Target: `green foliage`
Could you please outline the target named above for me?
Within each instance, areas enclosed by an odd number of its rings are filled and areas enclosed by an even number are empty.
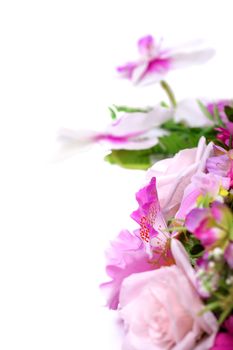
[[[165,81],[163,79],[160,83],[161,86],[166,93],[170,102],[171,106],[176,107],[177,104],[176,99],[174,93],[171,88],[169,84]]]
[[[134,113],[140,112],[142,113],[146,113],[150,111],[151,109],[150,107],[146,108],[133,107],[125,106],[120,106],[114,105],[114,106],[117,111],[117,112]]]
[[[108,108],[110,112],[111,116],[111,117],[113,120],[117,119],[117,115],[113,108],[109,107]]]
[[[180,239],[186,250],[190,258],[191,264],[194,266],[197,259],[198,258],[202,256],[204,252],[204,249],[199,240],[193,235],[189,233],[185,233],[187,234],[182,234],[180,237]]]
[[[104,159],[112,164],[116,164],[122,167],[130,169],[141,169],[146,170],[152,165],[155,160],[159,160],[167,157],[172,156],[179,151],[186,148],[191,148],[196,147],[201,136],[205,136],[208,142],[214,139],[216,134],[213,128],[190,128],[181,123],[177,124],[173,120],[169,120],[160,127],[167,131],[168,135],[163,136],[159,138],[159,143],[153,147],[145,150],[114,150],[109,154]]]
[[[231,276],[231,271],[228,266],[224,263],[220,264],[216,264],[215,273],[221,277],[218,282],[218,286],[217,290],[213,292],[213,293],[209,299],[207,299],[206,304],[201,313],[203,313],[210,310],[216,314],[217,318],[220,326],[233,311],[233,302],[232,304],[233,296],[233,284],[227,284],[228,277]]]
[[[206,195],[200,195],[197,199],[197,206],[201,208],[207,208],[211,205],[210,204],[213,200],[213,199],[208,192]]]
[[[206,106],[199,100],[197,100],[197,102],[201,110],[206,117],[212,121],[214,121],[214,117],[212,115],[208,110]]]
[[[214,115],[215,123],[220,126],[224,126],[224,123],[221,118],[220,115],[217,105],[215,105],[214,108]]]
[[[224,110],[226,115],[227,115],[229,121],[232,122],[233,122],[233,108],[229,106],[225,106]]]
[[[112,164],[115,164],[120,166],[124,168],[130,169],[147,170],[151,165],[151,149],[146,150],[112,150],[110,154],[105,157],[105,160]]]
[[[118,116],[117,113],[123,112],[126,113],[148,113],[151,109],[150,107],[146,108],[131,107],[127,106],[120,106],[114,105],[110,107],[107,108],[109,109],[112,120],[116,120]]]

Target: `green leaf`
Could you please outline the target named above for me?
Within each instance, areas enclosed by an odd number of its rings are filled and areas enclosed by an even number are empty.
[[[110,107],[108,107],[109,110],[111,114],[111,118],[114,120],[117,119],[117,116],[115,111]]]
[[[160,103],[161,107],[168,108],[169,108],[169,105],[164,101],[163,101]]]
[[[229,106],[225,106],[224,109],[224,111],[227,116],[229,121],[232,122],[233,122],[233,108]]]
[[[146,170],[151,166],[150,153],[149,151],[139,150],[141,151],[125,150],[112,150],[110,154],[105,157],[105,161],[108,161],[109,163],[118,165],[124,168],[131,169]]]
[[[171,88],[169,84],[165,81],[163,79],[160,83],[161,86],[166,93],[169,99],[171,106],[176,107],[177,104],[174,93]]]
[[[139,112],[146,113],[150,111],[151,109],[150,107],[146,108],[133,107],[125,106],[120,106],[114,105],[114,106],[118,112],[135,113]]]
[[[213,109],[214,113],[214,116],[216,123],[217,124],[221,126],[224,126],[224,124],[220,116],[219,111],[217,105],[214,105],[214,111]]]
[[[163,128],[169,132],[169,134],[165,136],[159,138],[159,142],[153,147],[148,149],[142,150],[114,150],[109,154],[104,159],[112,164],[116,164],[122,167],[130,169],[142,169],[146,170],[156,161],[173,155],[183,149],[196,147],[201,136],[205,136],[208,142],[214,139],[216,134],[215,130],[212,128],[190,128],[181,124],[176,124],[172,119],[163,125]]]
[[[204,104],[199,100],[197,100],[197,102],[201,110],[206,117],[212,121],[214,121],[214,117],[212,115],[208,110]]]
[[[198,207],[204,208],[208,208],[210,205],[210,204],[213,200],[213,199],[208,192],[206,195],[200,195],[197,199],[197,203]]]
[[[196,261],[196,259],[202,256],[204,252],[204,249],[199,240],[193,235],[189,233],[185,235],[181,235],[181,241],[185,248],[190,258],[192,264],[194,265]]]

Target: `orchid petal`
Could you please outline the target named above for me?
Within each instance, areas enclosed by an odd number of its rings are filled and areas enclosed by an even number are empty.
[[[179,102],[175,111],[174,118],[175,122],[180,123],[178,122],[183,122],[187,123],[190,127],[200,127],[204,126],[213,125],[213,121],[212,123],[204,114],[201,110],[196,100],[192,99],[186,99]]]
[[[117,120],[107,128],[106,133],[108,133],[117,136],[123,136],[128,134],[141,133],[151,129],[160,125],[168,120],[172,117],[172,112],[170,109],[162,107],[163,106],[158,105],[150,111],[145,113],[141,112],[133,113],[128,113],[124,114],[121,118]]]
[[[211,59],[214,55],[216,50],[212,49],[203,49],[203,50],[191,52],[183,53],[178,53],[172,56],[172,66],[174,69],[179,68],[183,68],[187,66],[192,65],[202,64],[206,62]]]

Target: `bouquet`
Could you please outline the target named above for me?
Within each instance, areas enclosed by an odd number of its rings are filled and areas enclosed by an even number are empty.
[[[168,101],[163,101],[152,107],[140,107],[112,106],[110,110],[113,121],[102,134],[94,131],[76,132],[69,130],[64,130],[61,135],[67,150],[96,142],[104,143],[110,151],[105,158],[109,162],[126,168],[146,170],[144,186],[135,194],[138,207],[130,216],[136,222],[135,231],[122,230],[107,251],[107,262],[106,271],[111,280],[102,284],[101,289],[107,294],[107,304],[110,309],[118,310],[119,316],[123,322],[124,334],[122,350],[228,350],[233,349],[233,136],[233,104],[231,100],[225,99],[213,100],[200,98],[177,101],[172,90],[164,78],[169,71],[193,63],[203,63],[213,56],[213,50],[204,48],[190,50],[189,46],[167,49],[155,41],[151,35],[139,40],[138,47],[140,56],[138,60],[130,62],[118,68],[119,73],[137,85],[158,82],[168,96]]]

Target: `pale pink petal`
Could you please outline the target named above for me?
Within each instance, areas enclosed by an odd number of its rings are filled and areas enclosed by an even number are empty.
[[[188,255],[184,247],[181,242],[174,238],[171,241],[171,250],[177,266],[180,268],[189,279],[195,289],[196,289],[197,283],[195,272],[190,263],[190,260]],[[209,334],[213,332],[216,334],[218,328],[217,321],[214,315],[210,312],[206,312],[198,318],[200,326]]]
[[[178,53],[172,56],[172,67],[175,68],[182,68],[191,65],[202,64],[206,62],[211,59],[214,55],[215,54],[215,50],[211,49],[203,49],[203,50],[191,52]]]
[[[58,135],[58,142],[61,144],[59,152],[55,155],[54,159],[55,163],[57,161],[61,161],[78,153],[88,149],[90,147],[96,142],[96,138],[97,138],[99,134],[97,132],[89,130],[84,130],[78,131],[67,129],[61,129]]]
[[[157,181],[158,195],[163,213],[167,216],[174,216],[181,202],[186,188],[189,184],[193,175],[198,172],[204,170],[206,161],[213,147],[211,143],[207,146],[203,136],[199,141],[197,148],[183,150],[179,152],[172,158],[156,162],[153,167],[148,170],[147,175],[147,180],[154,176],[156,177]]]
[[[113,123],[106,129],[106,133],[111,134],[117,136],[123,136],[128,134],[141,133],[151,129],[160,125],[168,120],[172,117],[172,112],[170,109],[162,107],[159,105],[152,110],[147,113],[137,112],[139,113],[126,113],[119,119],[114,123]]]
[[[191,99],[186,99],[179,102],[175,111],[174,118],[175,122],[185,122],[188,126],[193,127],[200,127],[204,126],[213,125],[213,122],[204,115],[199,106],[197,100]]]
[[[106,139],[100,143],[104,144],[106,148],[114,150],[118,150],[122,149],[127,150],[141,150],[150,148],[156,145],[159,141],[159,137],[161,137],[167,135],[166,131],[162,129],[157,128],[152,130],[151,130],[134,137],[130,137],[123,142],[110,142]]]
[[[135,68],[132,74],[131,80],[134,85],[135,83],[135,85],[141,82],[142,78],[145,74],[147,70],[148,64],[147,60],[146,62],[143,61],[139,63],[138,64]]]
[[[171,241],[171,250],[177,266],[186,274],[193,285],[195,288],[196,286],[196,280],[195,273],[190,263],[190,260],[188,255],[185,249],[180,241],[174,238]]]
[[[143,56],[149,55],[153,54],[155,46],[155,42],[153,37],[150,35],[148,35],[138,40],[138,47],[139,53]]]

